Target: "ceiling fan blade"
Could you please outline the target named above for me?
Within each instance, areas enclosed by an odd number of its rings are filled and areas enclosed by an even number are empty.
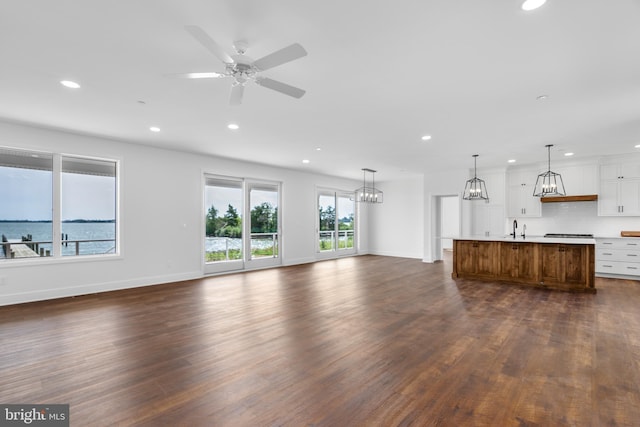
[[[262,86],[296,98],[301,98],[306,92],[306,91],[290,85],[268,78],[258,77],[256,79],[256,83]]]
[[[199,79],[218,78],[222,78],[228,76],[224,73],[212,72],[194,72],[192,73],[186,73],[166,74],[167,77],[181,78],[190,79]]]
[[[257,69],[263,71],[308,55],[306,51],[300,44],[296,43],[256,60],[253,64]]]
[[[240,84],[236,84],[238,85],[233,85],[231,89],[230,100],[230,105],[240,105],[242,101],[244,90],[244,86]]]
[[[198,41],[208,50],[212,53],[221,61],[226,64],[230,64],[234,63],[234,62],[230,55],[223,49],[201,28],[197,26],[193,25],[188,25],[184,28]]]

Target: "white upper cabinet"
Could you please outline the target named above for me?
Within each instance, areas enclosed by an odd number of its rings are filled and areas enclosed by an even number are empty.
[[[608,164],[602,165],[600,169],[600,176],[601,180],[631,179],[640,179],[640,162],[627,162],[629,163]]]
[[[533,194],[536,180],[539,173],[536,169],[528,169],[524,170],[519,170],[509,171],[507,175],[508,200],[507,205],[507,217],[541,217],[541,203],[539,197],[534,197]]]
[[[598,196],[598,212],[600,216],[640,216],[640,161],[623,162],[606,164],[601,165],[600,170],[600,186]]]

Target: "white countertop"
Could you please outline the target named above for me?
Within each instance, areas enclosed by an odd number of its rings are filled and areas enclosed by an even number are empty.
[[[503,236],[492,236],[475,235],[471,236],[467,236],[449,237],[454,240],[465,240],[488,241],[495,241],[519,243],[528,243],[568,244],[596,244],[595,238],[549,238],[541,236],[527,236],[524,239],[522,236],[518,235],[516,239],[509,235]]]

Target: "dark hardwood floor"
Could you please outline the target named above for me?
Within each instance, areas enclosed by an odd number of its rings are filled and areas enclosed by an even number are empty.
[[[640,282],[597,278],[598,294],[577,294],[492,283],[451,280],[451,262],[427,264],[411,259],[364,256],[93,295],[0,308],[0,403],[69,403],[72,426],[521,426],[640,426]]]

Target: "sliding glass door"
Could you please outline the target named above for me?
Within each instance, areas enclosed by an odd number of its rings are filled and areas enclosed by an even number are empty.
[[[243,208],[243,180],[205,176],[204,206],[205,210],[205,234],[204,238],[205,274],[244,269],[242,216]]]
[[[275,183],[205,175],[204,196],[205,223],[204,228],[204,273],[207,274],[251,268],[260,268],[280,264],[280,246],[281,248],[279,207],[280,203],[280,185]]]
[[[247,253],[247,262],[252,267],[262,267],[280,264],[280,257],[279,208],[279,184],[247,181],[247,190],[249,214],[248,213],[249,222],[247,231],[249,235]]]
[[[355,203],[351,193],[326,190],[319,190],[317,199],[318,208],[317,247],[318,253],[328,256],[351,254],[356,252],[355,241]]]

